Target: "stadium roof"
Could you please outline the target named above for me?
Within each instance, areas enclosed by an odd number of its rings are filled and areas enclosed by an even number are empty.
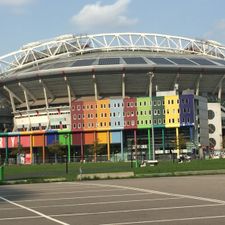
[[[50,40],[44,41],[33,42],[25,45],[19,50],[0,57],[0,73],[1,77],[5,75],[9,72],[28,67],[41,64],[41,63],[59,58],[69,57],[72,55],[80,55],[92,52],[100,52],[102,51],[107,52],[116,50],[135,51],[167,52],[174,53],[188,53],[225,59],[225,47],[214,41],[197,40],[189,38],[159,34],[137,33],[110,33],[106,34],[84,35],[63,35]]]
[[[31,43],[25,46],[18,51],[9,54],[0,58],[0,94],[9,101],[14,99],[17,109],[26,109],[26,107],[34,108],[47,105],[47,103],[52,106],[68,104],[72,98],[77,98],[85,96],[121,96],[124,94],[127,96],[147,96],[149,92],[149,72],[154,72],[153,84],[154,93],[156,85],[159,91],[165,91],[174,89],[176,83],[179,85],[179,91],[191,89],[200,94],[214,99],[219,96],[224,102],[225,98],[224,82],[225,78],[225,47],[211,41],[204,41],[167,35],[136,33],[116,33],[114,34],[106,34],[79,36],[70,35],[62,36],[48,41]]]

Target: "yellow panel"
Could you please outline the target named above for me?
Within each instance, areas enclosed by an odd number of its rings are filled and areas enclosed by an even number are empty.
[[[98,100],[97,103],[97,112],[98,116],[97,121],[98,125],[97,130],[109,130],[110,128],[109,124],[110,122],[110,106],[109,108],[110,100],[108,99],[104,99],[102,100]]]
[[[179,96],[165,96],[165,126],[168,127],[179,127],[180,125],[179,116],[180,118],[179,109]]]
[[[108,140],[107,136],[107,132],[98,132],[97,135],[98,143],[101,144],[105,144],[108,142],[107,138]]]

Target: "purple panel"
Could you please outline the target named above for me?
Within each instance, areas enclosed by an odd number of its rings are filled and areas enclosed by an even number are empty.
[[[180,111],[180,126],[189,126],[194,124],[194,95],[190,94],[191,95],[181,95],[179,100],[180,102],[180,107],[179,105]]]

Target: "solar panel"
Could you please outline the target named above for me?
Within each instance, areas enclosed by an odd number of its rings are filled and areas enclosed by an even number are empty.
[[[170,60],[179,65],[196,65],[196,64],[189,60],[185,58],[181,58],[175,57],[177,58],[172,57],[171,58],[167,58]]]
[[[99,65],[109,65],[116,64],[120,64],[120,58],[100,58],[99,61]]]
[[[96,59],[85,59],[83,60],[78,60],[71,66],[75,67],[82,66],[87,66],[92,65],[95,60]]]
[[[204,58],[190,58],[190,60],[192,60],[194,62],[198,63],[200,65],[216,65],[216,64]]]
[[[168,60],[164,58],[158,57],[153,57],[155,58],[151,57],[148,57],[148,59],[157,64],[166,65],[173,65],[173,63]]]
[[[212,60],[223,65],[225,65],[225,60],[215,59]]]
[[[147,64],[144,60],[143,58],[139,57],[131,57],[127,58],[123,58],[126,63],[129,64]]]

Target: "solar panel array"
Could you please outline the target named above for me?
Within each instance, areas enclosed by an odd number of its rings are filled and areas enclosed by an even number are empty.
[[[159,57],[155,56],[157,57],[146,57],[149,61],[145,61],[145,57],[123,57],[123,58],[118,57],[112,58],[114,57],[108,58],[100,58],[100,59],[96,61],[96,59],[79,59],[74,62],[60,62],[52,64],[44,65],[38,69],[51,69],[65,67],[78,67],[89,66],[94,64],[99,65],[116,65],[121,64],[125,62],[127,64],[150,64],[152,63],[158,65],[176,65],[197,66],[220,66],[224,65],[225,67],[225,60],[219,59],[211,59],[209,60],[202,57],[193,57],[189,58],[179,57]]]
[[[71,66],[75,67],[82,66],[87,66],[92,65],[95,60],[96,59],[85,59],[83,60],[78,60]]]
[[[100,58],[99,61],[99,65],[107,65],[120,64],[120,58]]]
[[[198,57],[200,58],[191,58],[189,59],[196,63],[200,65],[207,65],[205,66],[210,65],[216,65],[216,64],[206,59],[202,58]]]
[[[181,58],[175,57],[177,58],[174,57],[170,57],[172,58],[167,58],[172,61],[176,64],[181,65],[197,65],[195,63],[185,58]]]
[[[157,57],[149,57],[146,59],[148,59],[155,63],[155,64],[164,65],[174,65],[174,64],[165,58]]]
[[[122,59],[128,64],[147,64],[145,60],[141,57],[128,57],[130,58],[127,57]]]

